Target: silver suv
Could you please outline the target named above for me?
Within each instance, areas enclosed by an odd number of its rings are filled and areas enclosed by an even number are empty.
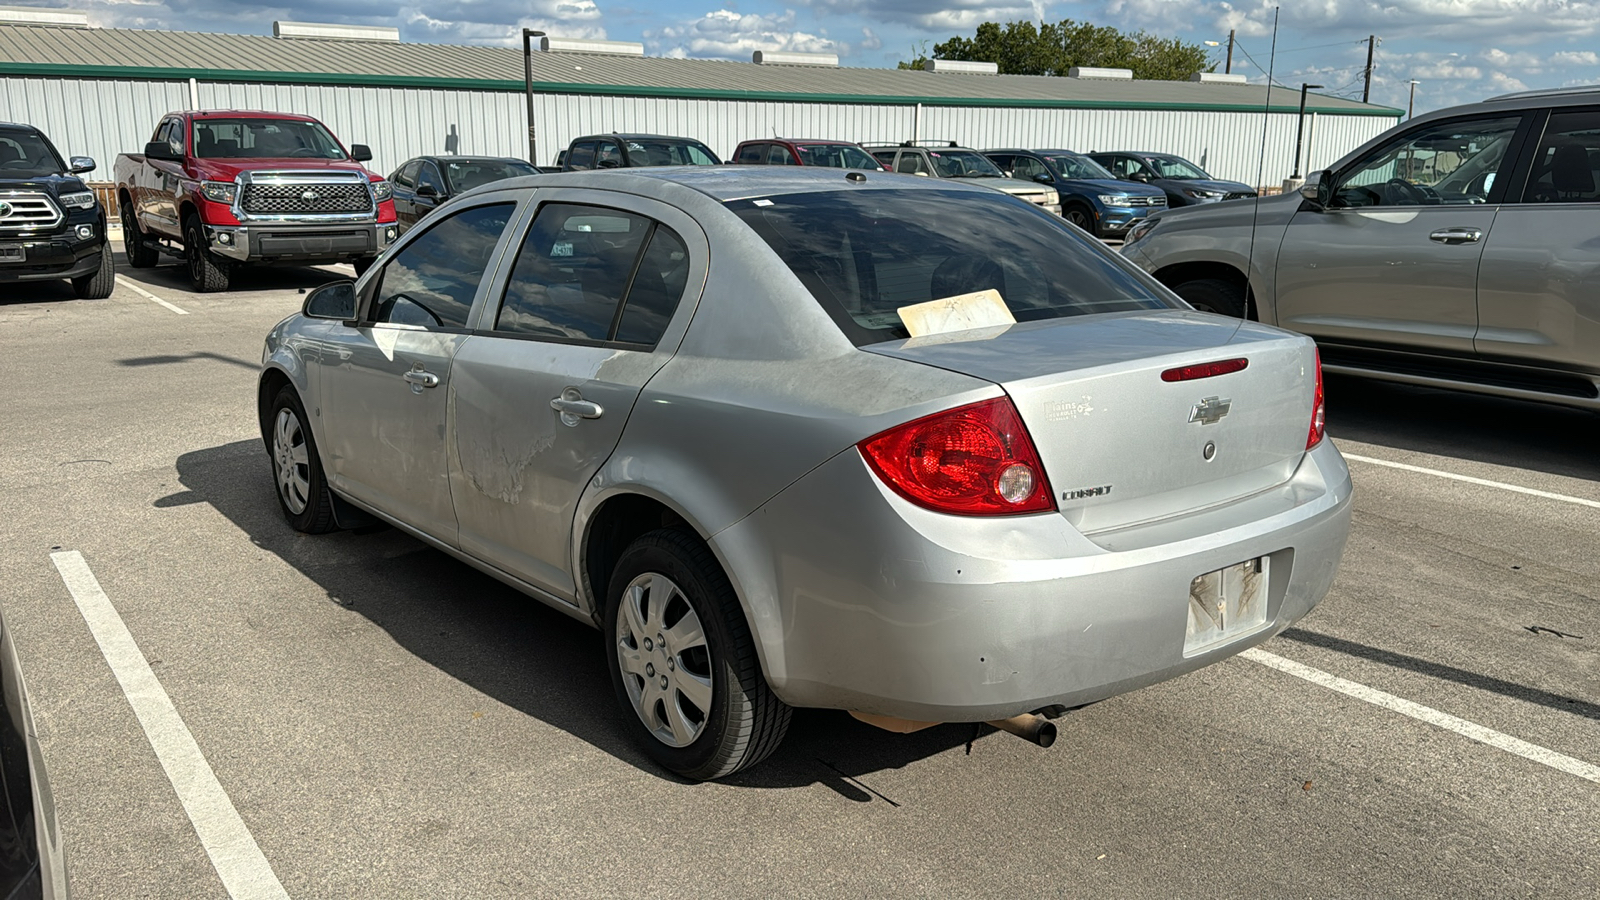
[[[888,171],[937,178],[962,179],[1010,194],[1060,216],[1062,210],[1059,193],[1052,187],[1010,178],[984,155],[975,150],[961,147],[954,142],[913,142],[897,144],[862,144]]]
[[[1134,227],[1122,251],[1199,309],[1262,320],[1315,337],[1327,370],[1600,409],[1600,85],[1583,88],[1517,93],[1417,117],[1367,143],[1310,181],[1299,194],[1166,212]]]

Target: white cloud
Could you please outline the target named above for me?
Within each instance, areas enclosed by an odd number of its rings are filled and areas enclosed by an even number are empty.
[[[754,50],[832,53],[842,53],[848,49],[847,45],[822,35],[796,30],[793,10],[777,15],[744,14],[724,9],[710,12],[695,20],[643,32],[645,43],[652,52],[662,56],[737,59],[749,59]]]
[[[1582,65],[1593,66],[1600,65],[1600,55],[1593,51],[1562,51],[1554,54],[1549,58],[1552,62],[1563,65]]]
[[[1218,34],[1236,28],[1241,37],[1264,37],[1271,34],[1275,7],[1281,5],[1280,28],[1312,33],[1375,33],[1387,38],[1470,39],[1529,42],[1552,37],[1573,38],[1600,34],[1600,0],[1305,0],[1291,5],[1262,0],[1218,3],[1213,0],[1108,0],[1103,5],[1106,13],[1123,24],[1160,30],[1162,23],[1181,23],[1190,30],[1203,31],[1207,23]]]
[[[858,0],[796,0],[799,4],[827,16],[860,16],[876,21],[909,25],[932,32],[969,33],[985,22],[1003,23],[1024,20],[1047,21],[1047,8],[1052,5],[1044,0],[1003,0],[999,3],[988,0],[949,0],[936,4],[923,0],[881,0],[877,2],[862,2]],[[946,36],[935,33],[931,38],[941,42]]]

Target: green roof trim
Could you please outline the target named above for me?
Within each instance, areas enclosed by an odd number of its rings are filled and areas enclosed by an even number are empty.
[[[550,82],[535,81],[532,88],[538,93],[649,97],[683,99],[748,100],[813,103],[1010,108],[1062,108],[1242,112],[1263,112],[1261,103],[1197,103],[1101,100],[978,98],[832,94]],[[523,93],[525,86],[521,80],[343,73],[289,72],[225,69],[63,64],[0,61],[0,75],[73,77],[113,79],[184,80],[192,78],[199,81],[418,88]],[[1332,115],[1401,118],[1403,110],[1379,106],[1330,108],[1308,103],[1305,111]],[[1270,112],[1287,113],[1299,111],[1298,104],[1272,105]]]

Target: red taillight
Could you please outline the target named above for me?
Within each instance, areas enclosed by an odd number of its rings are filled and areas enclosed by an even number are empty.
[[[934,511],[968,515],[1010,515],[1055,510],[1054,499],[1037,452],[1009,397],[999,397],[931,415],[896,427],[860,442],[857,446],[870,467],[885,484],[910,501]]]
[[[1315,388],[1313,412],[1306,447],[1307,451],[1318,444],[1325,436],[1325,406],[1322,367],[1320,361],[1320,350],[1315,352]]]
[[[1176,382],[1213,377],[1243,370],[1248,367],[1248,358],[1233,359],[1179,367],[1163,371],[1160,376],[1164,382]]]

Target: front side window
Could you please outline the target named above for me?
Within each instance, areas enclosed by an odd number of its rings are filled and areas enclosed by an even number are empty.
[[[205,118],[194,120],[194,156],[201,158],[306,158],[344,160],[347,156],[336,140],[320,123],[294,120]]]
[[[780,144],[773,144],[767,160],[769,165],[798,165],[798,162],[788,148]]]
[[[1046,157],[1063,179],[1108,180],[1115,179],[1115,175],[1090,158],[1076,155],[1059,154]]]
[[[1193,164],[1179,157],[1166,156],[1150,157],[1149,162],[1159,177],[1167,179],[1182,180],[1209,180],[1209,175]]]
[[[595,163],[595,168],[604,169],[624,167],[625,163],[620,147],[615,141],[602,141],[597,144]]]
[[[394,175],[392,180],[398,184],[408,188],[414,188],[417,183],[417,178],[422,164],[421,160],[413,160],[405,165]]]
[[[425,186],[431,187],[437,196],[444,194],[442,181],[436,168],[432,163],[425,163],[419,171],[417,184],[419,189]]]
[[[566,168],[573,170],[589,170],[594,168],[595,152],[595,144],[591,142],[584,142],[573,145],[567,153]]]
[[[19,130],[0,130],[0,177],[12,178],[50,175],[65,172],[66,168],[50,144],[40,134]]]
[[[401,249],[385,263],[374,298],[370,321],[442,329],[465,329],[472,303],[496,246],[515,209],[515,203],[503,203],[469,208],[439,221]]]
[[[1586,203],[1600,201],[1600,108],[1567,112],[1552,112],[1543,136],[1536,149],[1523,202],[1534,203]]]
[[[922,155],[916,152],[906,152],[901,154],[896,165],[895,172],[907,174],[929,174],[929,169]]]
[[[900,307],[989,289],[996,290],[1019,322],[1107,312],[1168,308],[1170,303],[1113,259],[1099,243],[1076,233],[1058,217],[1000,195],[952,190],[884,190],[851,192],[821,192],[729,201],[726,205],[761,236],[857,346],[908,337],[897,311]]]
[[[641,258],[641,252],[651,241],[658,225],[648,217],[609,208],[552,202],[541,207],[528,231],[514,265],[494,327],[497,332],[566,340],[599,342],[617,340],[616,323],[629,288],[637,282],[641,290],[658,290],[672,271],[669,260]],[[659,300],[641,300],[648,309],[659,308]]]
[[[800,144],[797,148],[801,164],[808,166],[874,170],[880,169],[878,162],[863,150],[854,146],[839,144]]]
[[[1014,178],[1033,181],[1038,175],[1044,175],[1048,178],[1050,174],[1041,162],[1031,157],[1023,156],[1014,157],[1012,165],[1012,174]]]
[[[1334,196],[1334,207],[1451,205],[1485,203],[1522,118],[1515,116],[1442,122],[1403,134],[1343,172]]]
[[[744,164],[764,164],[767,153],[767,145],[763,143],[746,143],[739,148],[736,158],[736,162]]]

